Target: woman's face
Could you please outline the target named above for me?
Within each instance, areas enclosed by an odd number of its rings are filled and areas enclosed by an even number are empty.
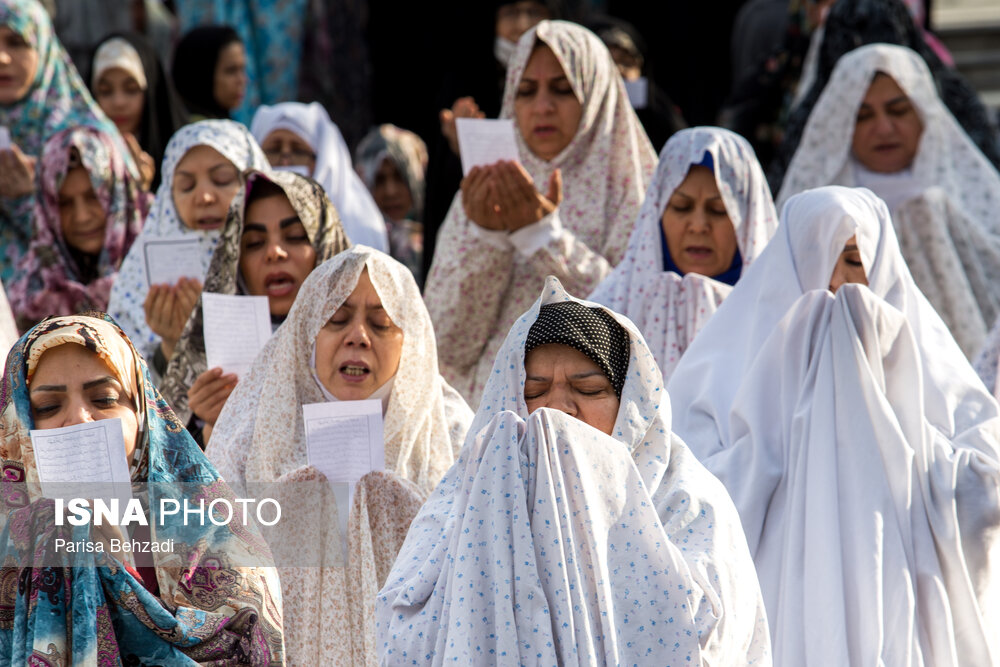
[[[254,200],[246,207],[239,264],[239,269],[250,295],[267,295],[271,314],[275,316],[287,315],[302,284],[316,265],[316,254],[305,228],[288,199],[282,195],[274,195]]]
[[[297,134],[288,129],[277,129],[268,134],[262,143],[261,147],[271,166],[297,166],[306,167],[310,176],[314,173],[317,156],[309,144]]]
[[[316,339],[316,368],[318,377],[329,392],[339,400],[358,400],[367,398],[396,374],[402,353],[403,331],[389,318],[365,268],[360,277],[356,288],[320,331]]]
[[[145,102],[144,92],[135,77],[122,68],[114,67],[104,70],[98,79],[95,91],[96,100],[101,108],[115,124],[121,133],[136,135],[139,130]]]
[[[45,351],[40,358],[29,387],[29,394],[33,420],[37,430],[50,429],[115,418],[122,418],[126,459],[131,462],[138,436],[138,421],[132,398],[128,396],[116,374],[97,354],[75,343],[67,343]]]
[[[212,147],[199,145],[190,149],[178,163],[174,172],[172,188],[173,200],[179,216],[184,225],[191,229],[200,230],[218,229],[224,224],[229,207],[241,184],[238,168]]]
[[[409,186],[392,159],[385,157],[375,175],[375,181],[372,193],[375,201],[383,215],[394,222],[404,220],[413,207],[413,201]]]
[[[5,26],[0,26],[0,105],[8,105],[16,103],[26,96],[32,85],[38,66],[38,53],[20,34]]]
[[[910,99],[890,76],[879,73],[874,78],[858,110],[851,148],[854,158],[870,171],[882,173],[895,173],[910,167],[918,150],[923,128],[922,120]]]
[[[220,51],[215,69],[213,95],[217,103],[226,110],[233,110],[241,104],[245,95],[248,80],[246,72],[247,61],[244,47],[241,42],[230,42]]]
[[[670,254],[674,262],[682,272],[716,276],[728,270],[732,264],[738,246],[734,228],[718,188],[713,171],[705,166],[692,166],[686,177],[671,195],[662,217],[662,226]]]
[[[103,249],[106,224],[106,213],[94,190],[87,170],[82,166],[76,166],[69,170],[58,193],[58,205],[61,229],[64,240],[71,247],[88,254],[97,254]]]
[[[524,387],[524,396],[529,413],[543,407],[559,410],[607,434],[611,435],[617,416],[620,402],[611,383],[597,364],[586,355],[572,347],[560,344],[546,344],[529,351],[525,358],[526,381]]]
[[[534,50],[528,62],[517,88],[514,105],[514,111],[521,136],[531,151],[540,158],[547,161],[552,159],[568,146],[577,132],[582,114],[582,105],[575,95],[569,80],[551,49],[543,45]]]
[[[551,17],[549,10],[543,3],[532,0],[519,0],[514,2],[506,2],[498,7],[496,17],[496,35],[516,44],[522,35],[541,21]]]
[[[843,285],[849,283],[868,285],[868,281],[857,244],[856,237],[851,237],[846,243],[844,248],[839,257],[830,280],[829,290],[834,293]]]

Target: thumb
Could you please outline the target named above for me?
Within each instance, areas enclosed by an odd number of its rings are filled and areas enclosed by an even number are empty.
[[[550,177],[547,198],[556,206],[560,205],[562,198],[562,181],[560,169],[556,169]]]

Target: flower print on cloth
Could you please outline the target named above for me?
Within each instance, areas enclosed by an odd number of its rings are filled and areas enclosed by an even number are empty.
[[[40,194],[37,198],[34,218],[35,232],[26,254],[19,262],[9,290],[12,307],[24,330],[44,317],[74,314],[86,310],[107,310],[112,285],[127,252],[140,232],[152,199],[129,174],[112,138],[97,128],[82,126],[58,132],[47,141],[41,157]],[[70,247],[63,237],[60,214],[59,191],[71,166],[71,153],[74,149],[79,157],[78,163],[87,170],[94,191],[106,215],[103,247],[97,256],[89,256]]]
[[[876,44],[856,49],[841,58],[812,111],[776,201],[779,206],[791,196],[808,189],[831,184],[867,187],[888,203],[903,256],[917,285],[941,316],[968,357],[979,351],[991,326],[1000,313],[1000,223],[995,213],[1000,207],[1000,175],[942,103],[925,61],[905,47]],[[876,72],[889,74],[914,105],[924,126],[911,168],[891,175],[875,174],[861,167],[850,153],[858,109]]]
[[[494,358],[510,326],[531,304],[548,275],[556,275],[572,294],[589,294],[622,258],[657,157],[630,103],[621,78],[607,49],[597,36],[581,26],[563,21],[543,21],[522,36],[508,69],[500,118],[513,118],[516,90],[537,40],[549,46],[562,66],[583,109],[577,132],[567,147],[548,163],[533,154],[515,130],[521,163],[539,191],[544,191],[555,168],[562,170],[563,199],[553,216],[536,224],[556,229],[539,249],[516,247],[505,238],[498,244],[466,217],[459,191],[439,232],[433,262],[426,281],[425,296],[437,334],[443,375],[473,404],[477,403],[490,372]]]
[[[555,277],[549,277],[537,302],[515,322],[498,354],[480,406],[458,459],[418,514],[376,604],[379,661],[388,664],[644,664],[770,664],[769,642],[759,589],[732,500],[670,429],[670,410],[659,369],[636,327],[626,318],[605,310],[629,335],[628,369],[612,437],[560,411],[542,408],[529,415],[524,397],[526,342],[542,306],[572,300]]]
[[[148,291],[141,254],[144,238],[164,238],[191,233],[200,235],[198,254],[203,266],[207,270],[220,235],[220,230],[190,230],[178,216],[172,195],[174,172],[178,163],[190,149],[200,145],[211,147],[231,162],[241,171],[250,168],[268,170],[267,160],[249,131],[241,124],[227,120],[205,120],[185,126],[171,138],[166,150],[161,172],[163,180],[141,234],[123,262],[117,279],[112,287],[108,311],[127,333],[135,346],[146,359],[151,359],[160,340],[146,324],[144,304]]]
[[[762,251],[777,229],[778,219],[762,170],[748,142],[731,131],[712,127],[697,127],[678,131],[666,144],[637,220],[624,259],[598,287],[589,298],[629,317],[639,328],[654,354],[666,382],[684,351],[733,288],[703,275],[689,273],[683,276],[664,269],[662,234],[662,215],[673,193],[687,175],[691,165],[701,163],[706,152],[711,155],[717,186],[734,227],[744,272]]]

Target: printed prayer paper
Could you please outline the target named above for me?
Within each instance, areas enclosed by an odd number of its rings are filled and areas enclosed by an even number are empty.
[[[226,295],[206,292],[202,294],[203,323],[207,368],[221,367],[224,373],[233,373],[242,378],[250,369],[257,355],[269,339],[272,333],[268,297],[261,296]]]
[[[122,419],[116,418],[83,423],[59,428],[30,431],[43,496],[52,499],[82,498],[126,501],[132,497],[129,469],[125,454]]]
[[[460,118],[455,120],[463,170],[465,176],[473,167],[491,165],[499,161],[520,161],[515,136],[514,121],[509,119],[480,119]]]
[[[162,238],[147,238],[142,241],[141,255],[147,286],[158,284],[174,285],[182,277],[195,278],[203,282],[206,270],[202,267],[200,259],[200,236],[196,234],[186,234],[182,235]]]

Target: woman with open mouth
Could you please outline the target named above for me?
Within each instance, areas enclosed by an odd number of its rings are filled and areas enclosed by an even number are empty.
[[[27,252],[19,262],[8,291],[19,329],[26,330],[46,316],[70,315],[85,310],[106,310],[113,283],[126,254],[141,230],[152,199],[129,174],[115,143],[109,135],[95,128],[82,126],[57,133],[46,143],[41,156],[40,191],[37,197],[34,219],[35,231]]]
[[[267,169],[267,161],[253,137],[243,125],[229,120],[205,120],[185,126],[172,137],[168,145],[161,170],[163,181],[139,238],[127,255],[111,291],[108,311],[129,335],[136,347],[148,359],[157,378],[162,377],[185,325],[198,300],[204,275],[183,277],[173,285],[148,285],[142,248],[145,239],[163,239],[194,233],[198,238],[197,258],[205,272],[208,268],[231,204],[241,185],[241,172],[248,168]]]
[[[209,267],[203,291],[224,294],[242,294],[268,297],[272,325],[276,328],[285,320],[303,283],[315,267],[348,248],[349,244],[336,210],[318,183],[292,172],[266,172],[250,169],[242,175],[246,183],[232,203],[225,226]],[[201,303],[200,299],[179,340],[162,384],[164,394],[203,447],[209,442],[212,427],[238,380],[234,374],[224,374],[221,368],[207,368]]]
[[[288,664],[346,666],[376,664],[373,603],[414,516],[452,462],[474,415],[461,397],[439,375],[436,343],[430,319],[410,270],[392,258],[367,246],[355,246],[322,263],[308,276],[284,323],[261,351],[247,377],[241,378],[220,415],[205,453],[236,491],[271,483],[278,493],[309,498],[327,488],[327,478],[308,461],[303,404],[369,399],[382,401],[385,472],[370,472],[353,487],[353,504],[344,507],[335,500],[305,501],[302,513],[290,513],[289,533],[280,541],[305,554],[317,553],[322,559],[292,567],[279,566],[285,608],[296,610],[285,619]],[[311,512],[315,520],[301,519]]]
[[[556,275],[571,294],[589,294],[624,256],[628,240],[656,162],[656,155],[629,101],[623,83],[609,51],[594,33],[574,23],[544,20],[523,34],[510,61],[500,117],[514,120],[519,159],[470,169],[440,230],[423,292],[436,329],[444,376],[474,405],[478,400],[509,326],[531,305],[547,275]]]
[[[666,144],[634,228],[624,259],[589,298],[626,315],[638,326],[654,354],[666,381],[696,333],[702,328],[752,261],[760,254],[777,228],[777,217],[765,177],[749,143],[738,135],[722,128],[698,127],[678,131]]]
[[[915,282],[944,320],[965,354],[971,358],[981,349],[1000,311],[1000,228],[995,213],[1000,195],[1000,174],[962,128],[942,101],[928,65],[918,54],[904,47],[872,43],[841,56],[812,110],[775,202],[779,206],[798,192],[830,184],[867,187],[887,203],[899,243]],[[991,388],[996,376],[996,354],[987,378]]]

